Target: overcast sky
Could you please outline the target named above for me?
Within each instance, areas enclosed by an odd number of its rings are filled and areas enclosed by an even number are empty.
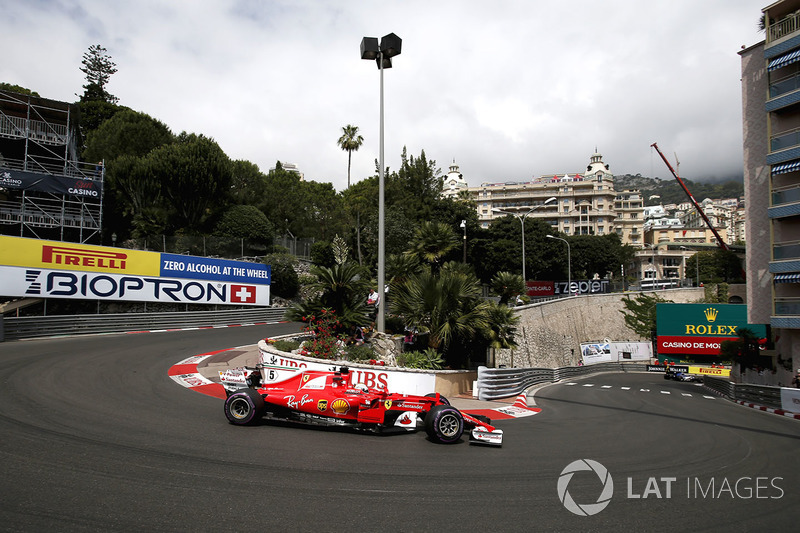
[[[365,142],[352,157],[352,182],[373,175],[379,150],[379,72],[374,61],[361,61],[358,49],[363,36],[381,37],[392,32],[402,38],[402,52],[385,73],[385,164],[396,171],[403,146],[415,157],[423,150],[445,172],[454,159],[468,183],[529,180],[535,176],[582,172],[596,146],[613,172],[672,178],[650,146],[655,141],[673,163],[677,152],[682,177],[700,180],[742,175],[740,49],[764,40],[756,25],[767,0],[450,1],[264,0],[0,0],[2,18],[0,80],[26,87],[48,98],[73,102],[82,91],[81,57],[92,43],[106,47],[118,69],[107,88],[122,104],[163,121],[176,133],[187,131],[213,137],[231,158],[253,161],[265,173],[278,161],[297,164],[307,179],[333,183],[338,191],[346,187],[347,154],[336,145],[343,125],[358,125]]]

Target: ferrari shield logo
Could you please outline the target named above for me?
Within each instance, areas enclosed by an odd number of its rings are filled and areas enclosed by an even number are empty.
[[[322,399],[320,400],[319,400],[317,405],[318,409],[320,412],[324,412],[327,408],[328,402],[328,400]]]
[[[309,376],[308,375],[304,375],[302,379],[303,383],[305,383],[309,380]]]
[[[391,409],[392,404],[392,400],[386,400],[384,403],[386,411],[387,410]]]

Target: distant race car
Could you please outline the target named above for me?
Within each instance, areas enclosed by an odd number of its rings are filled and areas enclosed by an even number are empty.
[[[682,371],[674,371],[668,369],[664,375],[664,379],[670,379],[678,381],[691,382],[698,382],[702,381],[702,376],[697,375]]]
[[[447,444],[457,442],[465,430],[469,431],[471,443],[502,446],[503,431],[491,425],[491,420],[485,416],[463,413],[449,404],[446,398],[437,393],[420,396],[391,393],[361,384],[350,385],[348,367],[336,367],[332,370],[304,370],[293,373],[287,379],[262,384],[261,368],[244,367],[220,372],[221,381],[226,390],[227,398],[224,405],[225,414],[230,423],[237,425],[252,425],[263,418],[329,426],[348,427],[379,432],[387,428],[401,428],[412,432],[423,426],[432,441]]]

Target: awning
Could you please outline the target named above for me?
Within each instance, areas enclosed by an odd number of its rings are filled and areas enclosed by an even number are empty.
[[[771,170],[771,174],[775,175],[787,173],[800,169],[800,160],[794,160],[789,162],[776,165],[773,166]]]
[[[784,66],[795,62],[800,61],[800,49],[798,49],[783,55],[771,60],[767,68],[768,72]]]
[[[800,283],[800,273],[783,273],[779,274],[775,274],[773,279],[775,283]]]

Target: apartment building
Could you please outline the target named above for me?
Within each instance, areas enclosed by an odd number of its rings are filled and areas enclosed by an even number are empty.
[[[639,191],[615,191],[613,177],[609,165],[603,162],[601,154],[596,152],[590,158],[589,164],[583,172],[560,174],[549,174],[524,182],[483,183],[479,186],[466,189],[476,202],[481,225],[485,228],[490,226],[493,220],[511,214],[517,215],[529,213],[528,217],[542,219],[552,226],[554,230],[570,235],[605,235],[617,232],[626,244],[641,244],[643,202]],[[447,190],[450,173],[444,183]],[[556,200],[547,202],[551,197]]]
[[[765,41],[740,51],[742,70],[743,134],[747,254],[746,258],[748,315],[749,322],[770,324],[776,341],[776,355],[784,359],[792,356],[794,371],[800,369],[800,0],[780,0],[763,9],[766,32]]]

